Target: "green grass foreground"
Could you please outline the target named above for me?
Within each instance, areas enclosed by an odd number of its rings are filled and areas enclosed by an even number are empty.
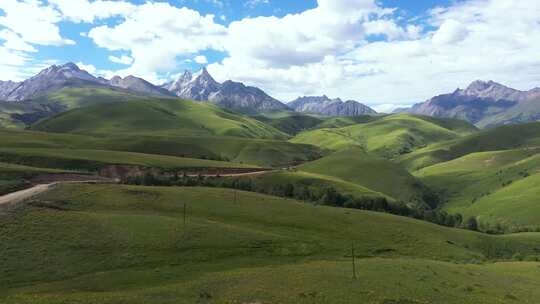
[[[379,213],[319,206],[247,192],[237,192],[238,200],[234,201],[235,191],[211,188],[141,187],[109,185],[65,185],[54,190],[7,216],[0,216],[0,302],[8,304],[47,304],[70,303],[91,304],[186,303],[517,303],[533,303],[540,295],[540,263],[507,261],[518,258],[533,260],[539,257],[538,246],[540,234],[535,233],[495,236],[438,226],[420,221]],[[357,260],[357,280],[352,279],[350,248],[355,243]],[[187,220],[184,227],[183,204],[187,204]]]

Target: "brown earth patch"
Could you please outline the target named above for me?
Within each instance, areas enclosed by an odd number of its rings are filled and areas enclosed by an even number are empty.
[[[181,176],[185,175],[190,176],[236,176],[262,174],[268,172],[271,170],[258,168],[191,168],[175,170],[165,170],[157,168],[152,168],[139,166],[121,165],[110,165],[99,170],[98,174],[103,177],[115,179],[124,179],[128,177],[142,176],[147,174],[151,174],[157,176],[171,176],[176,175]]]
[[[71,182],[92,181],[97,181],[95,182],[101,181],[105,182],[112,181],[108,178],[96,175],[89,174],[71,173],[51,173],[49,174],[41,174],[34,177],[29,180],[30,183],[34,185],[43,184],[48,184],[58,182],[66,182],[73,181]]]

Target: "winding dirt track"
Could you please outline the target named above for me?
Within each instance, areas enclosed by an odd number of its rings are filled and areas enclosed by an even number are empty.
[[[35,196],[48,191],[54,187],[60,184],[79,183],[103,183],[103,181],[91,180],[86,181],[62,181],[45,184],[36,185],[30,188],[11,193],[1,196],[0,197],[0,206],[5,205],[11,205],[19,203],[31,198]]]
[[[0,197],[0,206],[5,205],[13,205],[19,203],[43,193],[50,190],[56,186],[61,184],[84,183],[103,183],[108,181],[100,180],[80,180],[76,181],[58,181],[45,184],[39,184],[27,189],[22,190],[7,194]],[[271,173],[272,172],[276,172],[276,170],[271,171],[259,171],[243,173],[221,174],[220,177],[232,177],[249,176],[253,176]],[[210,177],[217,176],[215,174],[202,174],[199,176]],[[195,177],[200,175],[198,174],[188,174],[187,176]]]
[[[7,194],[3,196],[0,196],[0,205],[11,204],[15,204],[30,198],[47,191],[57,183],[47,184],[37,185],[27,189]]]

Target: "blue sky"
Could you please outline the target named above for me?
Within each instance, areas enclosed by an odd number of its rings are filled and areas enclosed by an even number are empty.
[[[246,18],[258,16],[276,16],[281,17],[286,15],[299,13],[317,7],[317,2],[313,0],[292,1],[288,0],[258,1],[237,1],[187,0],[178,0],[176,1],[156,1],[160,2],[166,2],[173,6],[190,8],[204,15],[211,14],[216,16],[215,21],[220,24],[227,26],[232,22]],[[122,65],[109,61],[108,56],[112,53],[105,49],[97,47],[90,38],[79,35],[86,32],[97,24],[65,22],[60,24],[61,35],[78,42],[74,45],[61,47],[38,47],[39,51],[36,57],[39,60],[53,59],[62,62],[87,62],[102,70],[114,70],[121,69]],[[208,63],[218,62],[226,58],[226,53],[213,50],[205,50],[200,53],[207,58]],[[180,62],[179,69],[186,69],[195,70],[207,64],[198,64],[194,62]],[[101,24],[113,25],[121,22],[121,18],[113,18],[102,21]],[[136,4],[145,4],[145,0],[129,1]],[[120,51],[112,54],[121,55]]]
[[[135,75],[156,83],[173,79],[185,69],[195,70],[205,65],[218,81],[231,79],[260,87],[285,102],[299,95],[323,95],[359,100],[383,111],[407,105],[465,86],[476,79],[491,79],[522,89],[539,86],[540,46],[540,0],[424,0],[418,1],[386,0],[190,0],[149,1],[143,0],[0,0],[0,80],[21,80],[34,74],[46,66],[71,61],[92,73],[105,77]]]
[[[288,14],[297,14],[317,7],[317,1],[311,0],[292,1],[288,0],[257,1],[233,0],[228,1],[198,0],[179,0],[175,1],[162,1],[177,7],[186,7],[194,10],[204,15],[211,14],[216,15],[216,22],[226,26],[232,22],[251,17],[262,16],[273,16],[282,17]],[[39,60],[47,60],[52,59],[62,62],[88,62],[100,69],[107,70],[114,70],[121,69],[122,65],[109,61],[108,56],[112,53],[105,49],[97,47],[90,38],[80,35],[88,31],[97,24],[106,24],[112,26],[120,22],[121,18],[112,18],[95,24],[66,22],[60,23],[60,31],[63,37],[76,41],[75,45],[60,47],[38,46],[39,52],[35,58]],[[388,7],[399,8],[401,14],[408,18],[414,18],[425,15],[426,11],[439,5],[443,5],[451,2],[443,0],[433,0],[411,1],[388,0],[379,2]],[[226,53],[210,50],[201,52],[207,59],[209,63],[218,62],[226,58]],[[180,68],[191,69],[197,69],[204,65],[193,62],[189,63],[183,62]],[[144,4],[146,0],[132,0],[133,4]],[[381,37],[368,37],[373,42]],[[121,55],[119,51],[112,54]]]

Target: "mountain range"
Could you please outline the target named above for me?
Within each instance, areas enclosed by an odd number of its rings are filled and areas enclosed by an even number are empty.
[[[376,113],[368,107],[353,101],[343,102],[339,99],[330,100],[326,96],[319,98],[305,97],[296,102],[287,105],[270,96],[262,90],[258,88],[229,80],[222,83],[215,80],[205,67],[196,73],[186,71],[176,80],[157,86],[141,78],[130,76],[125,77],[115,76],[109,80],[101,77],[97,77],[79,68],[75,63],[69,63],[62,65],[54,65],[43,70],[36,75],[22,82],[6,81],[0,81],[0,101],[15,102],[27,106],[38,99],[42,105],[44,97],[54,92],[67,88],[76,88],[87,87],[119,90],[125,93],[147,96],[154,96],[171,98],[176,97],[210,103],[242,113],[253,114],[269,111],[288,111],[309,112],[329,116],[336,116],[341,115],[350,116]],[[55,103],[54,99],[46,98],[48,103]]]
[[[319,114],[325,116],[351,116],[370,115],[377,114],[377,112],[369,107],[363,104],[353,100],[343,101],[339,98],[331,99],[324,95],[322,96],[308,96],[300,97],[287,104],[288,106],[297,112]]]
[[[205,67],[196,73],[187,71],[174,81],[158,86],[138,77],[128,76],[124,78],[116,76],[109,80],[101,77],[96,77],[72,63],[61,65],[54,65],[43,70],[36,75],[22,82],[0,81],[0,117],[12,117],[20,123],[28,124],[40,119],[72,108],[109,100],[124,101],[152,96],[162,98],[181,98],[211,103],[223,108],[246,114],[254,115],[263,112],[281,111],[314,114],[325,116],[355,116],[377,114],[374,110],[363,104],[353,100],[344,101],[338,98],[332,99],[326,96],[304,96],[285,104],[270,96],[261,89],[229,80],[222,83],[215,80]],[[508,124],[540,120],[540,88],[524,91],[517,90],[492,81],[476,80],[465,89],[457,89],[452,93],[440,95],[406,109],[399,109],[395,111],[444,118],[455,118],[468,121],[480,128],[488,128]],[[98,90],[101,95],[96,97]],[[83,98],[77,94],[84,94]]]
[[[30,100],[51,91],[67,86],[78,86],[86,84],[102,85],[106,85],[107,81],[103,79],[96,78],[87,72],[78,68],[74,63],[68,63],[60,66],[54,65],[43,70],[36,75],[22,82],[14,82],[10,81],[4,82],[0,82],[0,100],[11,101],[21,101]]]
[[[484,81],[478,80],[473,82],[465,89],[457,89],[452,93],[436,96],[422,103],[415,104],[413,107],[406,109],[400,109],[396,112],[404,112],[446,118],[456,118],[466,120],[481,128],[487,128],[514,123],[535,121],[540,119],[540,88],[536,88],[528,91],[521,91],[503,85],[493,81]]]
[[[161,87],[181,98],[199,101],[208,101],[221,107],[243,112],[251,113],[261,111],[271,111],[290,110],[287,106],[270,96],[260,89],[255,87],[247,86],[241,83],[228,80],[223,83],[217,82],[209,73],[205,67],[198,72],[194,74],[188,71],[184,72],[177,80],[165,84]]]

